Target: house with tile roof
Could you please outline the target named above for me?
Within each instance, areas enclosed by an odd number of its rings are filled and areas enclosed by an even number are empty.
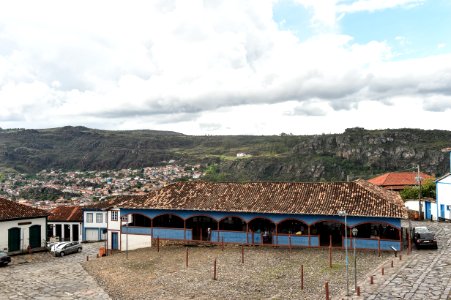
[[[43,210],[24,205],[13,201],[2,198],[0,198],[0,250],[6,251],[10,254],[18,254],[29,250],[36,251],[40,250],[45,247],[46,239],[46,233],[47,217],[49,213]]]
[[[47,225],[48,234],[47,234],[50,238],[52,237],[59,241],[82,241],[82,210],[80,206],[58,206],[50,211],[50,214],[48,218],[48,227]]]
[[[419,185],[418,184],[417,176],[418,178],[418,172],[389,172],[370,179],[367,181],[373,184],[380,186],[386,189],[396,191],[400,191],[407,187],[415,186]],[[429,179],[434,181],[434,177],[425,173],[420,172],[419,174],[422,181]]]
[[[358,228],[358,233],[355,239],[356,248],[388,250],[401,248],[401,219],[407,218],[407,211],[399,194],[382,188],[363,180],[359,180],[352,182],[322,182],[306,183],[296,182],[216,183],[198,181],[190,182],[180,182],[169,185],[148,196],[132,197],[116,202],[114,206],[108,208],[108,249],[132,249],[149,244],[150,238],[154,238],[190,242],[226,243],[288,247],[344,247],[345,243],[351,244],[355,240],[350,238],[351,229]]]
[[[368,180],[369,182],[382,187],[386,189],[399,192],[408,187],[418,186],[418,174],[422,183],[426,180],[436,180],[433,176],[420,172],[389,172],[391,173],[386,173]],[[437,220],[437,215],[435,214],[436,208],[436,204],[435,199],[426,198],[422,198],[420,202],[418,199],[408,199],[404,202],[407,208],[412,211],[417,212],[415,219],[432,219]]]

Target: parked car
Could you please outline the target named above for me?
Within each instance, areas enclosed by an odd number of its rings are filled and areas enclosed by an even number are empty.
[[[9,256],[4,252],[0,251],[0,265],[6,265],[11,262],[11,260],[10,256]]]
[[[52,246],[52,252],[53,252],[55,256],[60,256],[62,257],[68,254],[80,252],[82,251],[82,247],[80,243],[78,242],[63,242]]]
[[[46,247],[48,251],[50,251],[54,252],[54,248],[58,245],[66,242],[47,242]]]
[[[417,249],[420,249],[420,247],[431,247],[436,249],[438,248],[437,241],[435,237],[435,234],[428,229],[429,228],[422,226],[424,227],[414,227],[412,232],[412,236],[414,244],[415,244]]]

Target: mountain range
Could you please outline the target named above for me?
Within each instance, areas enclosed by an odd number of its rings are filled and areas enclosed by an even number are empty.
[[[111,131],[68,126],[59,128],[45,129],[0,129],[0,172],[18,172],[32,174],[44,169],[81,170],[106,170],[128,168],[139,168],[166,164],[170,161],[180,164],[199,164],[206,168],[206,179],[218,181],[343,181],[348,179],[367,178],[389,171],[414,170],[419,164],[421,171],[438,176],[449,172],[449,155],[441,150],[451,146],[451,132],[442,130],[401,129],[367,130],[360,128],[351,128],[340,134],[302,135],[283,134],[268,136],[192,136],[175,132],[147,130]]]

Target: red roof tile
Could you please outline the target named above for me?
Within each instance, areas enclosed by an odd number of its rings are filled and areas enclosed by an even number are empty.
[[[51,214],[48,218],[49,221],[53,221],[80,222],[82,221],[82,211],[81,207],[77,206],[60,206],[55,208],[50,211]]]
[[[368,180],[368,182],[390,189],[400,190],[407,186],[413,186],[418,184],[416,180],[418,173],[416,172],[390,172],[392,173],[387,173]],[[424,173],[419,172],[423,182],[425,179],[434,179],[434,177]]]
[[[384,189],[362,180],[352,182],[304,183],[273,183],[269,182],[249,183],[214,183],[198,181],[174,183],[163,188],[153,195],[138,198],[133,197],[119,203],[118,207],[131,208],[166,209],[214,211],[254,212],[267,213],[295,214],[337,215],[339,210],[345,210],[349,215],[362,216],[407,218],[407,211],[399,194]]]
[[[24,205],[19,203],[2,198],[0,198],[0,220],[23,219],[27,218],[44,217],[49,215],[49,213],[43,210]]]

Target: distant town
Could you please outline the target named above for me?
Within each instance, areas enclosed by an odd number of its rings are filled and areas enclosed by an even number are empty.
[[[43,209],[50,209],[62,205],[79,205],[84,206],[92,204],[108,196],[131,194],[139,195],[162,187],[173,182],[197,179],[203,175],[200,165],[177,165],[172,159],[166,166],[148,167],[137,169],[130,169],[95,171],[71,171],[67,172],[60,170],[43,170],[34,175],[14,173],[0,174],[0,196],[15,200],[20,203]]]

